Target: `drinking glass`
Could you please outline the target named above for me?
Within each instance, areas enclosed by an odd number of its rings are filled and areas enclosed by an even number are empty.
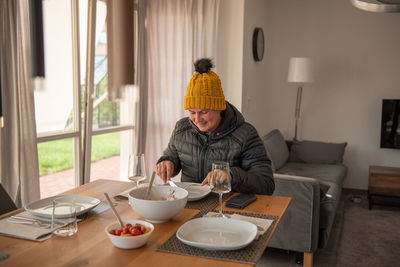
[[[142,181],[146,179],[146,175],[145,158],[144,154],[134,154],[136,155],[131,155],[129,156],[128,169],[128,179],[132,181],[136,182],[136,186],[139,187],[140,180],[141,181]]]
[[[229,218],[229,216],[222,213],[222,195],[231,191],[231,178],[229,164],[228,162],[215,162],[217,163],[212,163],[212,174],[209,183],[212,191],[219,194],[219,202],[220,206],[219,213],[215,216],[218,217]]]
[[[77,219],[76,217],[77,207],[73,199],[67,199],[63,197],[59,197],[54,199],[52,205],[53,203],[52,215],[51,228],[58,228],[52,234],[63,237],[71,236],[75,234],[78,230]],[[61,224],[61,228],[57,226]]]

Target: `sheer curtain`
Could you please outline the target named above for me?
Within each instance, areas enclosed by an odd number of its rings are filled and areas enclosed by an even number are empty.
[[[38,161],[36,139],[36,130],[32,81],[31,77],[29,17],[29,0],[2,0],[0,3],[0,32],[1,36],[0,49],[1,76],[4,125],[0,132],[0,145],[1,155],[0,176],[1,182],[18,207],[22,206],[40,198]]]
[[[147,115],[145,141],[145,153],[147,162],[148,174],[152,172],[156,162],[166,147],[173,129],[177,120],[188,115],[183,108],[183,101],[187,85],[194,71],[193,62],[199,58],[204,57],[216,58],[217,31],[219,0],[148,0],[146,8],[147,78],[148,84],[146,110]]]

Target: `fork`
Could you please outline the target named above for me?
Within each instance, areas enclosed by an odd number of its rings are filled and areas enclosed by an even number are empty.
[[[16,216],[11,216],[7,221],[12,223],[23,224],[36,225],[41,228],[45,228],[46,229],[51,227],[50,223],[43,223],[38,220],[32,218],[28,218]]]
[[[179,187],[171,180],[168,181],[168,182],[170,185],[174,187]]]

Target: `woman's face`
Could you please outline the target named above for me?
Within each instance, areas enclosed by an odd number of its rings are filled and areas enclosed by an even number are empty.
[[[198,127],[200,131],[208,133],[210,133],[216,129],[218,127],[221,120],[221,111],[202,109],[189,109],[189,116],[192,122]]]

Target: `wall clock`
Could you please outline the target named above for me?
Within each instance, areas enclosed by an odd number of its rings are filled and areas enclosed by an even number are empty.
[[[264,34],[262,28],[255,28],[253,33],[252,46],[253,52],[253,56],[255,61],[260,61],[263,59],[264,51]]]

